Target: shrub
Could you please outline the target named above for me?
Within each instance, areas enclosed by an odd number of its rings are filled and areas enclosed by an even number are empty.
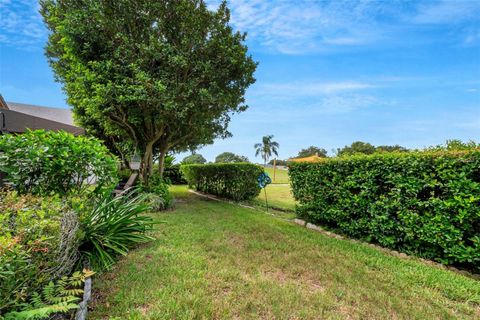
[[[150,209],[145,203],[145,197],[142,195],[138,196],[133,192],[128,195],[112,198],[109,193],[105,193],[94,207],[94,210],[86,210],[80,218],[83,234],[82,242],[79,249],[84,260],[96,271],[110,268],[115,261],[118,255],[126,255],[128,251],[133,245],[146,242],[153,239],[145,233],[153,229],[154,221],[149,217],[142,214]]]
[[[169,185],[159,174],[154,174],[149,178],[148,185],[141,183],[140,187],[140,191],[147,195],[145,199],[153,211],[158,211],[166,209],[170,207],[173,199],[169,191]]]
[[[76,137],[69,133],[38,130],[19,135],[6,135],[0,136],[0,171],[5,172],[7,180],[11,182],[18,191],[22,193],[47,194],[51,193],[66,194],[71,191],[78,192],[84,187],[84,183],[95,177],[98,188],[108,187],[117,183],[117,161],[109,152],[107,148],[98,140],[82,136]]]
[[[165,180],[166,181],[172,184],[187,184],[187,182],[184,177],[180,169],[180,164],[176,164],[168,167],[165,167],[163,176]]]
[[[120,181],[125,182],[129,179],[132,173],[132,170],[127,168],[122,168],[124,169],[119,170],[118,175]]]
[[[480,269],[480,149],[461,152],[420,152],[381,154],[366,156],[355,156],[338,159],[328,159],[318,163],[292,163],[289,170],[294,197],[300,202],[297,211],[298,216],[311,222],[323,224],[353,237],[375,242],[387,247],[414,254],[448,264],[457,264]]]
[[[231,163],[227,164],[186,165],[182,165],[181,169],[190,187],[194,187],[197,190],[216,195],[237,201],[251,199],[258,196],[260,189],[257,182],[257,177],[264,171],[261,167],[257,165],[246,163]]]

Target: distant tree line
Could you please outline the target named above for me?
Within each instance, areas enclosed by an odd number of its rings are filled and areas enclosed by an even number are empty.
[[[247,157],[235,154],[231,152],[224,152],[220,154],[215,158],[215,163],[249,163],[249,159]],[[181,162],[183,164],[204,164],[208,161],[200,154],[194,153],[190,155],[185,157]]]
[[[346,146],[337,149],[337,156],[343,156],[357,154],[372,154],[378,152],[404,152],[409,151],[408,149],[399,145],[387,145],[375,146],[367,142],[355,141],[350,146]]]
[[[399,145],[383,145],[375,146],[370,143],[361,141],[356,141],[351,144],[342,148],[337,148],[334,153],[339,157],[360,154],[386,153],[391,152],[404,152],[411,151],[407,148]],[[457,139],[447,140],[445,144],[428,147],[424,150],[434,151],[447,150],[468,150],[474,148],[480,148],[480,144],[473,141],[463,142]],[[235,154],[231,152],[224,152],[215,157],[215,163],[227,163],[250,162],[247,157]],[[300,150],[295,158],[303,158],[315,155],[322,158],[328,157],[328,153],[326,149],[315,146],[310,146]],[[184,158],[183,163],[187,164],[197,163],[202,164],[207,162],[205,158],[199,154],[193,154]],[[280,159],[272,159],[268,161],[269,165],[285,166],[288,165],[288,160]],[[262,143],[257,146],[259,155],[264,150],[268,150],[268,145],[272,142],[271,137],[267,136],[266,146]],[[278,143],[272,148],[277,152]],[[275,153],[273,150],[268,157]],[[264,155],[261,156],[265,160]]]
[[[215,163],[232,163],[249,162],[249,160],[247,157],[239,155],[237,155],[231,152],[224,152],[220,154],[215,158]]]

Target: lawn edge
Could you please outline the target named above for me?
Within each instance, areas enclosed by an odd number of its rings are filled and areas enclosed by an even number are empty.
[[[257,207],[246,205],[242,203],[233,201],[213,195],[200,192],[192,189],[188,189],[189,192],[198,196],[212,200],[227,203],[245,208],[250,209],[270,215],[280,219],[300,226],[334,239],[343,240],[369,247],[404,260],[413,260],[421,263],[427,265],[442,269],[451,271],[455,273],[472,279],[480,282],[480,274],[473,273],[466,270],[462,270],[452,266],[448,266],[437,262],[401,252],[383,247],[375,244],[343,236],[327,230],[320,226],[311,223],[301,219],[296,218],[292,219],[284,218],[278,216],[261,210]]]

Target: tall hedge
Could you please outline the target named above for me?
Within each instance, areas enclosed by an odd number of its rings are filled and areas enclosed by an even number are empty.
[[[189,185],[199,191],[220,196],[225,198],[232,199],[236,201],[255,198],[261,192],[257,182],[257,177],[264,171],[261,167],[253,164],[245,163],[222,163],[220,164],[209,164],[201,165],[197,164],[189,165],[182,165],[181,170]]]
[[[296,215],[311,222],[328,226],[352,237],[374,242],[386,247],[391,248],[448,264],[458,264],[480,270],[480,149],[465,152],[407,153],[377,154],[369,156],[355,156],[339,159],[333,158],[317,163],[292,163],[289,170],[294,197],[299,203]]]

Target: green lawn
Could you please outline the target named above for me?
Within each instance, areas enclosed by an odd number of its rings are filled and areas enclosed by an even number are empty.
[[[266,187],[267,194],[267,198],[269,206],[275,209],[290,211],[294,211],[295,207],[295,201],[291,192],[291,188],[289,184],[271,184]],[[259,196],[254,200],[254,204],[264,207],[265,205],[265,194],[263,189]]]
[[[95,290],[90,319],[361,319],[474,319],[480,317],[480,283],[467,277],[413,260],[405,260],[386,254],[368,246],[328,237],[258,211],[226,203],[206,200],[187,193],[185,187],[172,187],[177,201],[176,210],[151,215],[161,222],[155,235],[156,240],[133,251],[116,265],[113,270],[96,277],[93,282]]]
[[[285,184],[289,183],[289,181],[288,170],[284,169],[278,169],[277,167],[275,174],[275,180],[274,177],[274,172],[273,168],[264,168],[265,170],[271,178],[273,184]]]

